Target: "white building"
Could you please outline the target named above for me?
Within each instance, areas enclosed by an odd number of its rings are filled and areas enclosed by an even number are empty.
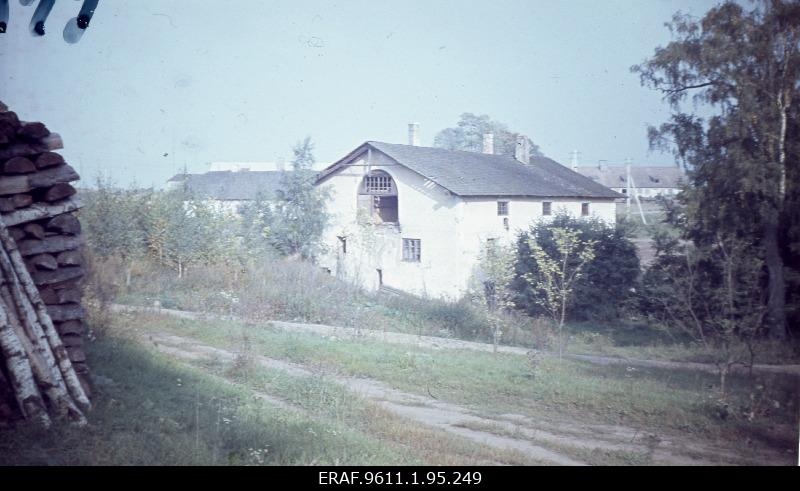
[[[563,209],[576,216],[595,216],[613,224],[615,220],[615,202],[621,195],[547,158],[523,159],[529,153],[522,139],[516,157],[492,154],[491,135],[487,135],[484,154],[417,146],[416,126],[409,129],[412,146],[368,141],[320,173],[316,185],[329,189],[332,197],[329,206],[331,221],[324,237],[329,250],[321,259],[321,265],[340,277],[350,279],[371,290],[385,286],[420,295],[456,299],[464,294],[476,267],[481,249],[487,240],[512,240],[517,230],[526,228],[533,222]]]
[[[208,200],[216,205],[222,210],[233,213],[237,213],[240,205],[246,202],[255,200],[259,192],[264,200],[271,201],[275,199],[276,192],[283,188],[282,171],[254,171],[243,169],[236,171],[212,171],[200,174],[178,174],[169,179],[167,183],[167,189],[176,189],[182,187],[194,198]]]
[[[654,198],[658,196],[673,196],[679,192],[681,184],[685,181],[685,173],[675,165],[665,166],[615,165],[610,166],[601,164],[597,166],[584,166],[572,167],[575,171],[615,191],[627,195],[630,187],[631,197],[635,193],[641,198]]]

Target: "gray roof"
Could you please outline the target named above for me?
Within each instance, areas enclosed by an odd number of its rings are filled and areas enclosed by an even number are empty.
[[[213,171],[202,174],[179,174],[172,177],[168,182],[185,183],[188,192],[198,198],[210,198],[220,200],[253,200],[260,191],[264,194],[265,199],[270,199],[275,196],[275,192],[282,188],[282,172],[278,171]]]
[[[368,141],[349,154],[320,173],[316,182],[321,182],[328,176],[360,155],[370,147],[383,153],[395,161],[460,196],[509,196],[603,198],[611,199],[623,196],[546,157],[532,157],[529,165],[524,165],[510,156],[448,150],[440,148],[426,147]]]
[[[681,180],[685,180],[685,173],[677,165],[665,166],[643,166],[631,165],[631,175],[633,182],[637,188],[678,188]],[[626,186],[626,166],[604,166],[602,170],[597,167],[584,167],[578,166],[576,171],[605,186],[613,188],[622,188]]]

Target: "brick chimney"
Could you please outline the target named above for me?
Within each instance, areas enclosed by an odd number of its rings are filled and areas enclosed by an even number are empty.
[[[530,163],[529,159],[530,151],[528,139],[525,135],[518,135],[517,138],[515,152],[515,159],[521,163],[528,165]]]
[[[408,129],[409,145],[416,146],[420,146],[419,123],[408,123]]]
[[[494,154],[494,137],[493,133],[487,133],[483,135],[483,154]]]

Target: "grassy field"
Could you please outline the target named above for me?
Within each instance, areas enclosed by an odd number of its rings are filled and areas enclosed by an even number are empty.
[[[465,465],[495,463],[518,465],[538,463],[513,452],[493,450],[422,428],[410,428],[401,420],[323,380],[301,380],[263,369],[217,371],[190,367],[144,349],[128,339],[110,335],[101,337],[90,345],[90,361],[97,384],[89,427],[83,428],[62,425],[46,431],[23,427],[0,431],[0,465],[304,465],[313,464],[352,465]],[[253,388],[261,380],[269,380],[273,391],[300,403],[303,411],[289,411],[263,399]]]
[[[432,395],[439,399],[468,405],[486,413],[514,413],[536,417],[546,417],[553,414],[567,415],[586,421],[632,425],[737,441],[751,439],[791,449],[796,447],[797,414],[798,379],[786,376],[732,377],[729,396],[722,402],[717,389],[718,380],[715,376],[697,372],[626,367],[601,367],[565,360],[543,359],[537,368],[533,368],[524,356],[453,350],[435,350],[363,340],[331,339],[308,334],[288,333],[264,326],[207,321],[189,321],[149,315],[135,314],[121,319],[121,329],[142,334],[153,331],[166,332],[201,340],[210,345],[241,351],[243,346],[255,353],[273,358],[322,367],[335,373],[375,379],[407,392]]]
[[[421,299],[409,296],[374,295],[361,292],[306,264],[277,260],[270,266],[256,266],[246,274],[234,275],[231,267],[211,266],[192,271],[180,281],[172,273],[145,263],[137,264],[131,285],[127,287],[120,286],[121,277],[119,265],[104,263],[94,272],[98,288],[118,295],[114,300],[123,304],[151,306],[155,303],[165,308],[234,315],[259,323],[275,320],[317,323],[491,342],[489,323],[482,312],[472,307],[468,303]],[[709,361],[709,356],[702,348],[686,340],[669,336],[644,325],[628,322],[610,324],[569,324],[564,328],[569,341],[564,349],[572,353],[590,353],[673,361]],[[512,346],[539,347],[553,343],[552,335],[543,322],[520,315],[508,314],[501,342]],[[756,345],[756,363],[800,363],[800,346],[796,343],[771,343],[767,341]],[[109,319],[94,319],[99,326]]]

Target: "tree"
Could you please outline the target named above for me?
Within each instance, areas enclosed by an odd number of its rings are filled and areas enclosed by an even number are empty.
[[[313,144],[308,136],[293,147],[294,158],[292,162],[293,172],[285,172],[282,178],[282,189],[276,193],[277,199],[269,233],[270,241],[275,249],[287,256],[299,256],[306,259],[313,259],[322,245],[321,238],[328,220],[328,214],[326,208],[327,192],[315,186],[312,168],[315,161],[313,154]]]
[[[632,303],[640,272],[640,265],[636,247],[627,236],[627,230],[619,225],[611,226],[598,219],[576,218],[564,212],[558,212],[550,222],[541,221],[533,224],[528,231],[521,233],[517,239],[516,277],[512,285],[515,294],[515,302],[518,308],[523,309],[531,316],[550,315],[540,302],[543,292],[534,288],[523,278],[527,274],[538,274],[536,262],[532,260],[528,240],[534,236],[538,244],[550,257],[558,254],[552,227],[563,228],[578,231],[580,240],[595,243],[594,259],[584,267],[583,272],[574,284],[574,292],[567,307],[567,320],[578,321],[612,322],[621,318]]]
[[[234,233],[229,224],[233,219],[211,203],[196,199],[182,190],[153,193],[147,207],[146,224],[146,240],[151,253],[162,263],[175,269],[179,278],[183,277],[186,269],[189,265],[200,262],[214,263],[228,260],[234,248]]]
[[[269,240],[270,236],[270,225],[273,220],[273,213],[269,202],[263,193],[259,192],[256,196],[255,200],[246,202],[240,205],[238,212],[241,217],[242,231],[241,229],[242,244],[246,252],[251,254],[258,255],[274,251],[273,247]]]
[[[476,115],[472,113],[462,113],[456,127],[445,128],[435,135],[434,146],[454,150],[477,152],[483,152],[483,135],[489,133],[494,135],[495,154],[514,156],[517,143],[517,138],[520,134],[509,130],[505,124],[490,119],[488,115]],[[543,156],[538,146],[529,138],[530,157],[539,157]]]
[[[698,246],[661,233],[655,236],[656,259],[644,276],[641,289],[642,311],[661,329],[687,337],[704,348],[706,355],[718,366],[721,392],[725,397],[727,376],[734,365],[741,364],[752,367],[755,356],[753,342],[762,324],[766,309],[762,297],[752,293],[758,291],[762,275],[763,262],[753,250],[755,246],[746,240],[720,234],[713,244]]]
[[[115,189],[111,180],[99,174],[96,179],[96,189],[86,192],[85,205],[80,214],[87,240],[95,254],[105,258],[113,256],[120,258],[124,264],[126,273],[125,284],[130,286],[132,262],[146,253],[146,237],[142,217],[146,214],[144,209],[149,193],[136,190],[134,186],[127,190]]]
[[[797,202],[800,152],[796,137],[800,127],[800,114],[796,103],[800,81],[800,2],[785,0],[761,0],[749,11],[731,0],[710,10],[700,21],[678,12],[667,25],[676,39],[665,47],[657,48],[652,58],[632,68],[640,77],[642,84],[661,91],[672,110],[671,120],[657,128],[649,128],[651,147],[670,148],[687,170],[691,186],[678,196],[684,212],[684,237],[694,242],[698,249],[705,249],[720,241],[727,242],[743,237],[756,246],[750,251],[763,261],[766,271],[767,310],[766,323],[770,336],[780,339],[786,337],[786,258],[800,249],[787,241],[798,240],[797,225],[790,222],[791,202]],[[710,115],[703,117],[683,110],[688,98]],[[754,286],[752,295],[759,296],[761,289]]]
[[[535,262],[536,266],[535,272],[524,273],[523,279],[536,291],[542,294],[536,298],[542,307],[548,311],[556,323],[559,340],[559,356],[561,358],[564,346],[562,333],[566,317],[567,308],[574,290],[575,283],[581,276],[584,269],[595,257],[595,242],[591,240],[587,241],[581,240],[579,230],[557,227],[552,227],[551,231],[556,250],[548,253],[539,243],[536,236],[527,237],[527,243],[530,253],[530,259]]]
[[[499,244],[494,240],[489,240],[482,249],[479,258],[478,273],[474,279],[475,283],[471,289],[471,297],[485,312],[490,325],[494,352],[496,353],[501,338],[503,319],[500,313],[514,307],[514,292],[511,287],[515,274],[515,251],[513,245]]]

